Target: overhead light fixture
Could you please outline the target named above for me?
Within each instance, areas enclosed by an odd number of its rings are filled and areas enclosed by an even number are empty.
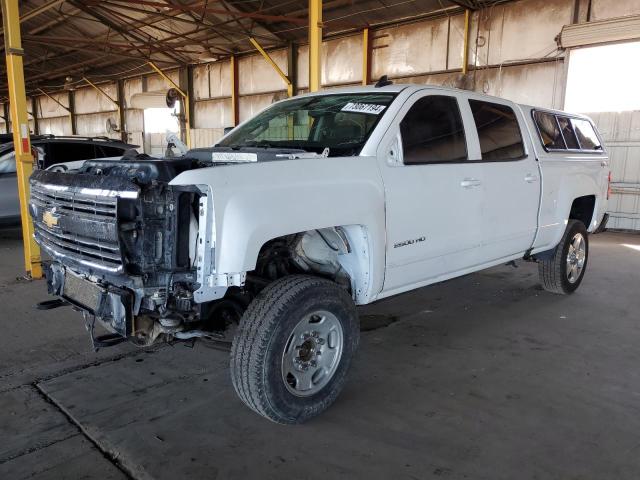
[[[67,76],[66,78],[65,76],[64,90],[75,90],[75,88],[72,82],[73,82],[73,77],[69,76]]]

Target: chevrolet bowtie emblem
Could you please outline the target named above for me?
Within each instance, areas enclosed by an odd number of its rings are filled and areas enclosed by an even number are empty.
[[[48,210],[43,213],[42,219],[43,223],[49,228],[53,228],[53,227],[58,225],[59,215],[56,214],[55,210]]]

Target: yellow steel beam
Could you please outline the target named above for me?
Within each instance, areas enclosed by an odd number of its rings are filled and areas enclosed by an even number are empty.
[[[267,52],[260,45],[255,38],[251,37],[250,36],[249,40],[258,51],[272,67],[284,81],[287,87],[287,92],[289,97],[293,97],[293,85],[290,79],[280,68],[277,64]]]
[[[308,28],[309,50],[309,88],[311,92],[319,91],[321,87],[321,56],[322,34],[322,0],[309,0],[309,24]]]
[[[370,45],[369,32],[369,28],[363,28],[362,63],[362,85],[366,86],[369,82],[370,78],[370,52],[371,50]]]
[[[156,72],[176,89],[183,99],[184,114],[185,120],[185,137],[188,148],[191,148],[191,120],[190,116],[189,95],[185,92],[168,76],[158,67],[153,62],[149,61],[148,63]]]
[[[32,278],[42,278],[42,270],[39,246],[35,242],[33,234],[34,230],[28,208],[29,186],[29,177],[33,169],[34,160],[31,151],[26,101],[26,97],[22,56],[24,52],[21,46],[19,8],[17,0],[1,0],[2,10],[7,69],[7,74],[17,172],[24,251],[24,264],[27,274]]]
[[[468,59],[469,49],[470,27],[470,10],[466,8],[464,18],[464,33],[463,48],[463,52],[462,73],[467,75],[468,69]]]
[[[232,122],[234,127],[239,124],[239,94],[238,71],[238,64],[236,56],[231,56],[230,59],[231,85],[232,90],[231,93]]]

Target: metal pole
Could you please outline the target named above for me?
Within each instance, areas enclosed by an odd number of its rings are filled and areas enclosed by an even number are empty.
[[[362,59],[362,85],[364,86],[368,85],[370,78],[370,51],[369,28],[364,28],[363,31]]]
[[[121,139],[124,142],[128,142],[128,135],[126,129],[126,117],[125,104],[124,100],[125,96],[124,80],[117,80],[117,101],[119,106],[118,110],[120,131]]]
[[[40,132],[39,126],[38,109],[38,103],[37,99],[34,95],[32,98],[31,96],[32,111],[32,115],[34,122],[34,134],[39,136]]]
[[[237,58],[233,54],[230,58],[231,89],[231,99],[232,117],[233,127],[237,126],[239,123],[239,93],[238,70],[238,65]]]
[[[469,48],[470,26],[470,10],[466,8],[464,18],[464,29],[463,52],[463,56],[462,73],[466,75],[468,71],[468,58]]]
[[[34,229],[28,209],[29,185],[29,177],[32,172],[34,160],[31,151],[22,58],[24,52],[21,46],[19,9],[18,0],[1,0],[2,7],[8,83],[15,152],[23,238],[24,254],[24,264],[27,275],[34,279],[42,277],[40,250],[34,239]]]
[[[309,24],[308,28],[309,46],[309,91],[314,92],[319,91],[321,87],[321,61],[322,27],[322,0],[309,0]]]
[[[75,90],[68,90],[68,101],[69,109],[68,107],[72,135],[77,135],[78,130],[77,127],[78,123],[77,120],[77,116],[75,110]]]

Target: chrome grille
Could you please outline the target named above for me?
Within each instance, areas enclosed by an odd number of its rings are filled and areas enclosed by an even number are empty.
[[[34,222],[36,240],[51,255],[61,260],[68,258],[90,267],[111,272],[120,272],[124,268],[118,236],[117,219],[117,197],[99,194],[100,190],[91,190],[87,193],[81,188],[42,184],[31,179],[31,205]]]

